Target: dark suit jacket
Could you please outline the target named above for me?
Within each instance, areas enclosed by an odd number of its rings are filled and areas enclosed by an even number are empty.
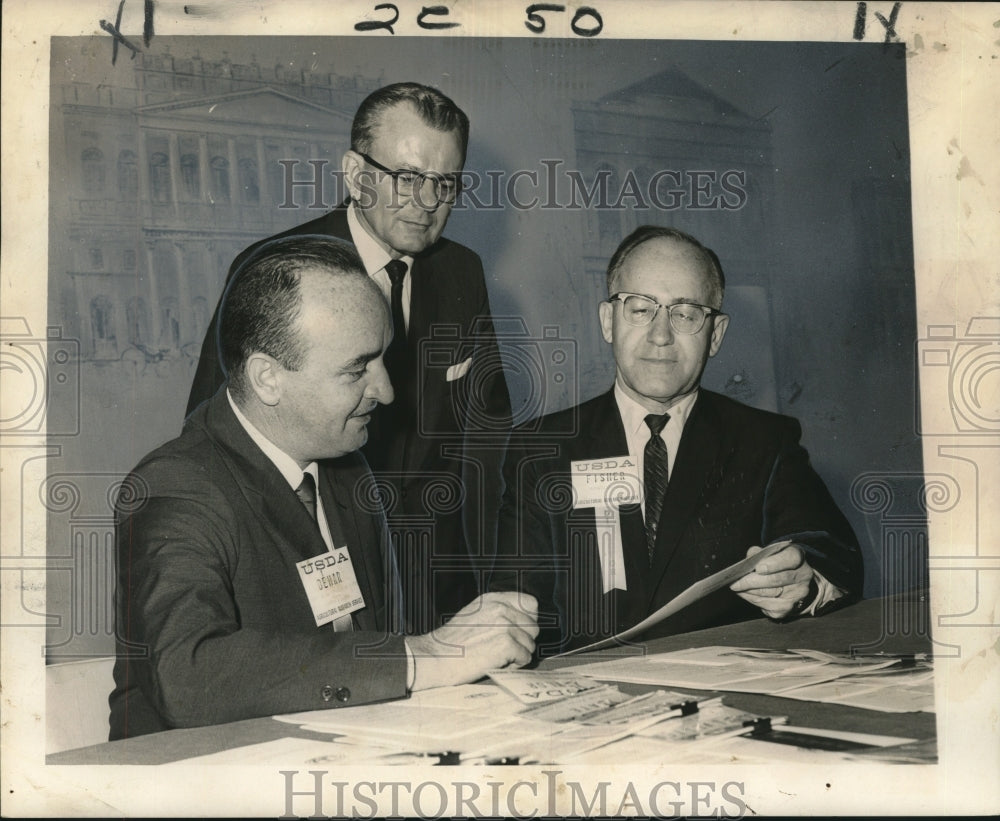
[[[523,589],[540,600],[539,655],[549,655],[610,636],[640,621],[693,583],[745,557],[748,547],[787,538],[804,545],[810,565],[849,594],[845,601],[861,595],[862,560],[853,531],[810,464],[806,451],[799,444],[800,426],[793,418],[754,409],[702,388],[685,425],[662,511],[651,567],[639,505],[623,506],[621,516],[627,590],[603,594],[593,508],[572,509],[569,474],[571,461],[618,458],[627,452],[625,433],[613,391],[514,431],[504,467],[505,491],[500,515],[497,562],[490,586],[495,590]],[[725,588],[692,605],[644,633],[644,639],[760,617],[760,611]]]
[[[481,587],[477,576],[488,566],[494,547],[503,446],[510,429],[511,406],[495,335],[481,260],[473,251],[443,237],[413,260],[408,339],[414,377],[412,384],[394,386],[397,396],[391,408],[380,408],[369,425],[369,440],[363,451],[376,474],[392,488],[385,501],[390,524],[407,549],[400,555],[410,631],[424,632],[473,599]],[[225,377],[219,363],[216,336],[217,310],[204,342],[188,405],[188,413],[214,393]],[[323,216],[278,235],[323,234],[351,240],[345,204]],[[448,368],[473,358],[467,375],[448,381]],[[242,251],[230,268],[230,278],[249,254],[267,239]]]
[[[111,695],[111,740],[168,729],[221,723],[258,716],[360,704],[405,696],[407,667],[399,614],[399,586],[382,511],[363,486],[372,479],[361,454],[320,462],[320,492],[336,546],[347,545],[367,607],[354,613],[356,632],[335,633],[331,624],[317,627],[295,563],[327,552],[318,527],[281,474],[244,431],[230,407],[224,390],[188,418],[182,434],[144,458],[125,482],[116,506],[118,576],[116,594],[118,654],[114,670],[116,687]]]

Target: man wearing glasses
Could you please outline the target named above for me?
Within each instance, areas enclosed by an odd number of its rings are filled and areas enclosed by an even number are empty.
[[[687,234],[668,228],[642,226],[623,241],[608,264],[608,299],[599,306],[602,334],[612,348],[617,370],[613,390],[514,432],[503,469],[506,485],[500,516],[497,559],[490,587],[494,590],[520,590],[534,594],[539,601],[539,654],[544,657],[614,635],[642,620],[695,582],[778,541],[785,545],[742,579],[676,613],[641,635],[647,639],[761,616],[784,620],[802,614],[814,615],[860,596],[863,568],[856,537],[799,445],[800,426],[791,418],[755,409],[698,387],[708,359],[719,351],[730,319],[721,311],[725,279],[715,254]]]
[[[382,291],[391,308],[394,338],[384,357],[396,399],[373,416],[364,453],[381,484],[389,521],[397,542],[408,630],[421,633],[431,630],[478,595],[480,562],[491,554],[499,497],[501,448],[490,445],[505,438],[511,419],[510,401],[495,337],[481,259],[469,249],[441,236],[459,191],[469,136],[469,117],[437,89],[414,83],[396,83],[377,90],[362,102],[352,123],[351,146],[341,161],[350,198],[331,212],[282,234],[327,234],[354,242],[369,275]],[[205,338],[187,412],[213,395],[225,378],[217,358],[215,320]],[[257,246],[257,242],[234,260],[229,276]]]

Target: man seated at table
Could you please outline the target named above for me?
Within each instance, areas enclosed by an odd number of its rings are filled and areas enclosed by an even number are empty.
[[[855,535],[799,445],[800,425],[792,418],[755,409],[698,387],[707,360],[720,349],[730,318],[721,312],[725,278],[715,255],[687,233],[645,225],[626,238],[613,255],[607,271],[608,299],[598,307],[602,334],[612,348],[617,370],[613,389],[583,404],[527,424],[516,430],[506,457],[497,559],[489,589],[527,591],[538,599],[540,657],[579,647],[618,633],[644,619],[690,585],[777,541],[788,544],[738,581],[694,603],[642,634],[642,639],[694,630],[765,615],[778,620],[822,611],[860,596],[863,566]]]
[[[205,725],[274,714],[346,706],[404,697],[409,691],[475,680],[491,669],[528,663],[534,648],[534,605],[511,594],[486,594],[472,601],[446,625],[422,636],[401,636],[400,588],[381,503],[366,462],[357,450],[367,439],[366,425],[376,404],[392,402],[393,392],[382,360],[393,330],[385,299],[367,275],[353,247],[330,237],[297,236],[267,244],[246,262],[227,290],[221,314],[221,354],[229,381],[188,419],[180,436],[146,456],[124,483],[115,509],[118,562],[116,686],[111,696],[111,740],[172,728]]]

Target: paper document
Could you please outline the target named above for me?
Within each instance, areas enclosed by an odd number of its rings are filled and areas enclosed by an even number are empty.
[[[561,699],[603,686],[591,678],[576,675],[571,671],[562,671],[549,673],[531,670],[499,670],[491,672],[489,676],[494,682],[521,702],[530,705]]]
[[[526,708],[519,713],[520,716],[534,720],[553,722],[575,722],[593,714],[606,711],[614,706],[630,700],[632,697],[611,686],[603,685],[596,688],[557,700],[534,705]]]
[[[625,642],[704,597],[734,582],[753,571],[757,564],[787,546],[790,542],[778,542],[767,546],[753,556],[744,559],[693,584],[655,612],[635,625],[618,634],[583,647],[568,651],[555,658],[594,651]]]
[[[783,697],[814,701],[818,701],[887,712],[934,712],[934,693],[932,673],[928,662],[915,667],[892,668],[875,671],[859,671],[832,681],[807,685],[783,693]]]
[[[572,668],[574,673],[603,680],[621,681],[696,689],[760,693],[772,695],[869,671],[879,670],[897,663],[895,659],[844,664],[811,658],[796,652],[766,651],[724,646],[706,646],[679,651],[593,663]]]

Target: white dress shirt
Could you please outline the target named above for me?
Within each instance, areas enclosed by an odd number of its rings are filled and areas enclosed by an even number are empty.
[[[357,213],[357,206],[353,201],[348,206],[347,215],[348,226],[355,246],[369,275],[382,292],[387,301],[391,304],[391,281],[384,267],[393,258],[389,253],[370,233],[366,225]],[[403,256],[398,258],[407,265],[407,271],[403,281],[402,304],[405,328],[409,329],[411,289],[411,273],[413,258],[409,256]]]
[[[644,477],[644,450],[652,434],[644,420],[651,412],[625,393],[616,380],[614,394],[625,431],[628,452],[637,463],[638,476]],[[668,460],[668,479],[672,472],[676,454],[686,422],[697,396],[696,391],[681,399],[668,409],[669,419],[660,434],[667,450]],[[645,516],[644,500],[641,507]]]

